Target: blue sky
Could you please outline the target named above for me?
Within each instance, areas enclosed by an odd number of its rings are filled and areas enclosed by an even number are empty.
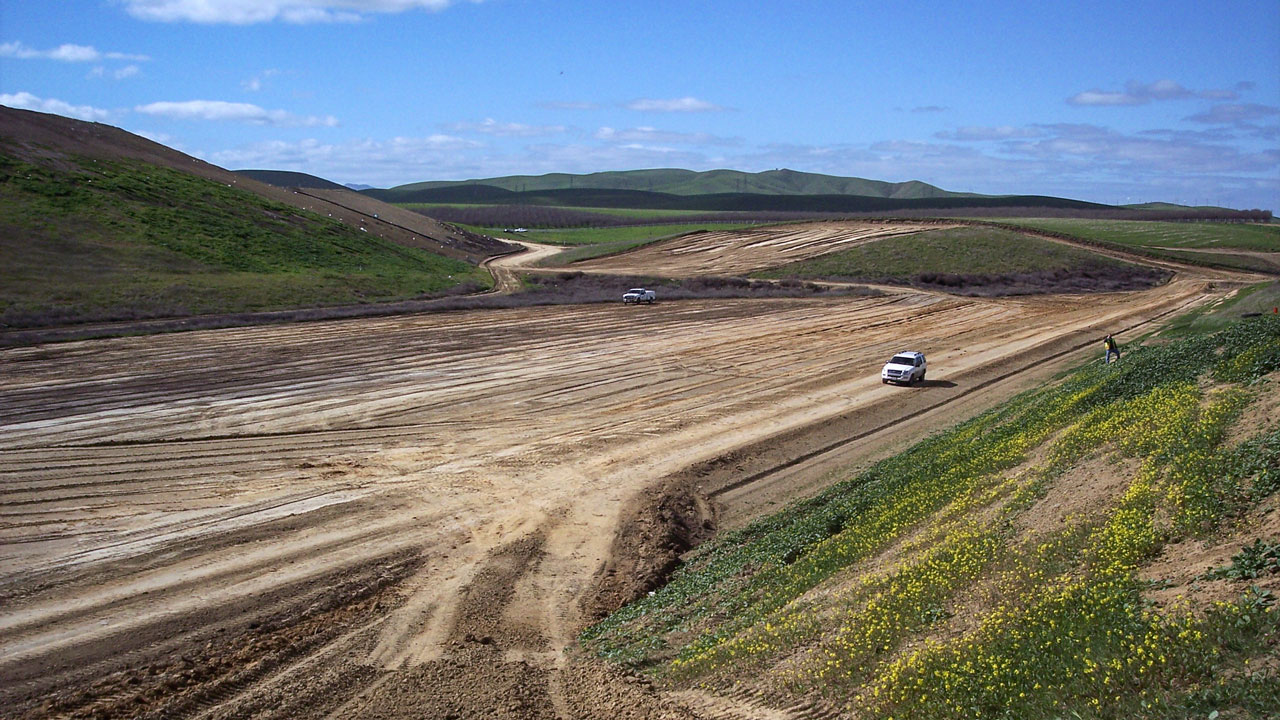
[[[952,190],[999,194],[1047,194],[1111,203],[1162,201],[1280,210],[1280,2],[877,2],[798,0],[792,2],[460,0],[0,0],[0,103],[114,124],[231,169],[260,168],[304,171],[339,182],[388,186],[424,180],[667,167],[756,171],[781,168],[892,181],[920,180]]]

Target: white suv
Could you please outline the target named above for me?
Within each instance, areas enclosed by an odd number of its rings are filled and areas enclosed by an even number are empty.
[[[913,351],[897,352],[882,368],[881,377],[883,383],[900,383],[911,384],[917,381],[923,381],[926,375],[927,365],[925,357],[922,353]]]
[[[644,288],[632,288],[623,295],[623,302],[626,304],[638,304],[642,302],[652,304],[656,298],[656,293],[652,290],[648,290]]]

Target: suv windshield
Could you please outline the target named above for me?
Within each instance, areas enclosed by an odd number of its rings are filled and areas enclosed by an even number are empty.
[[[914,356],[900,355],[899,356],[895,356],[890,360],[890,364],[896,364],[914,366],[915,362]]]

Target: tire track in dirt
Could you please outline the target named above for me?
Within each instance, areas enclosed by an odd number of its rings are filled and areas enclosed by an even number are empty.
[[[949,393],[937,401],[893,418],[891,421],[875,426],[802,454],[770,468],[718,486],[708,492],[709,497],[719,498],[733,491],[765,480],[801,464],[832,453],[875,434],[890,430],[904,423],[985,390],[992,386],[1051,362],[1098,344],[1095,337],[1082,340],[1071,339],[1065,348],[1054,347],[1046,352],[1034,354],[1030,359],[1019,359],[1012,368],[978,381],[957,392]],[[1153,317],[1140,320],[1120,329],[1109,331],[1115,334],[1128,333],[1154,324],[1173,315],[1186,311],[1190,305],[1200,302],[1197,297],[1162,310]]]
[[[690,233],[615,255],[576,262],[572,267],[586,272],[683,277],[694,275],[742,275],[896,236],[953,226],[954,223],[933,223],[902,221],[838,221],[793,223],[738,230],[718,230]]]
[[[87,703],[133,697],[113,683],[149,682],[146,667],[168,667],[210,642],[235,660],[139,706],[148,712],[207,717],[421,716],[424,707],[468,717],[693,717],[653,689],[566,652],[583,617],[578,609],[611,552],[626,506],[645,490],[672,476],[739,478],[830,443],[821,432],[855,434],[856,426],[824,423],[863,407],[909,413],[934,403],[933,387],[902,394],[881,386],[875,373],[885,356],[907,345],[923,348],[943,378],[1001,366],[1082,331],[1118,328],[1179,302],[1198,302],[1225,291],[1202,278],[1183,278],[1155,291],[1088,297],[975,300],[907,292],[876,298],[661,303],[640,313],[614,306],[537,308],[341,321],[75,343],[0,351],[0,599],[0,704],[33,713],[44,703],[70,702],[66,687],[89,687]],[[413,555],[420,565],[381,588],[377,608],[363,599],[330,601],[323,612],[347,618],[339,630],[318,630],[291,588],[340,585],[391,552]],[[251,624],[272,618],[277,632],[318,638],[294,654],[261,644]]]

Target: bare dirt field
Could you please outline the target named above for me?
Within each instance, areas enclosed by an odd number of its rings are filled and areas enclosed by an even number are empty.
[[[1239,283],[1229,275],[1187,271],[1160,288],[1139,293],[985,300],[902,291],[872,298],[661,302],[651,307],[561,306],[335,321],[45,345],[0,351],[0,706],[9,717],[596,718],[790,717],[726,699],[682,700],[575,653],[574,635],[593,615],[645,588],[675,553],[719,523],[735,524],[821,486],[832,467],[882,453],[1049,376],[1057,366],[1092,352],[1104,332],[1130,333],[1171,313],[1223,295]],[[929,354],[929,380],[913,388],[883,386],[877,372],[889,354],[909,347]]]
[[[889,237],[952,226],[947,223],[846,221],[842,222],[812,222],[767,226],[755,229],[698,232],[645,246],[631,252],[573,263],[574,269],[589,272],[677,277],[696,275],[740,275],[854,247]]]

